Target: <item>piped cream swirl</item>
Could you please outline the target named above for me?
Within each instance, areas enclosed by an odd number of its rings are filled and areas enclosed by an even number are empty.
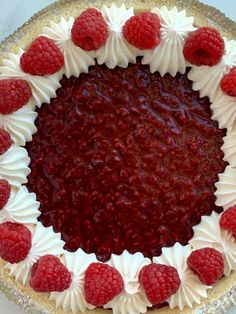
[[[115,267],[120,273],[123,279],[124,283],[124,287],[123,291],[112,300],[103,307],[106,308],[112,308],[114,314],[135,314],[144,313],[147,311],[147,307],[152,305],[148,300],[144,291],[141,287],[138,277],[140,270],[146,265],[150,264],[151,260],[144,257],[142,253],[129,254],[126,250],[120,255],[112,254],[111,258],[108,263],[111,266]]]
[[[219,181],[215,184],[216,188],[215,197],[216,195],[216,202],[215,202],[217,206],[221,206],[225,209],[226,209],[236,204],[236,169],[231,167],[232,166],[227,166],[224,172],[220,174],[219,175]]]
[[[205,247],[209,247],[213,248],[217,250],[223,254],[225,267],[224,268],[224,273],[227,277],[232,270],[236,270],[236,242],[234,236],[227,231],[221,229],[219,225],[220,215],[213,211],[210,216],[202,216],[201,222],[197,226],[193,227],[194,231],[194,236],[189,242],[193,249],[200,249]]]
[[[199,304],[201,303],[201,298],[207,298],[207,289],[210,289],[212,287],[203,285],[199,280],[197,275],[196,275],[188,268],[187,261],[188,256],[191,254],[191,249],[190,245],[186,246],[183,246],[177,243],[172,247],[162,249],[162,255],[158,257],[154,257],[153,260],[155,263],[162,264],[174,267],[177,271],[181,280],[181,284],[177,292],[168,299],[167,300],[171,309],[178,307],[182,311],[186,305],[192,309],[194,303]]]
[[[62,307],[64,311],[72,311],[72,313],[85,312],[86,309],[93,309],[94,306],[86,302],[84,292],[84,275],[87,268],[90,264],[97,261],[95,254],[86,254],[83,250],[79,249],[73,253],[65,251],[63,260],[65,265],[72,275],[72,282],[69,288],[62,292],[52,292],[50,298],[51,299],[55,300],[57,306]]]
[[[71,38],[71,30],[74,23],[74,18],[70,17],[68,21],[62,17],[59,23],[50,22],[50,27],[44,27],[42,35],[47,37],[55,41],[55,42],[59,47],[63,53],[64,57],[65,65],[64,69],[62,71],[69,79],[72,75],[78,77],[82,73],[87,73],[89,66],[94,65],[95,61],[93,55],[93,53],[83,50],[79,47],[75,46]]]
[[[57,256],[60,256],[63,252],[64,241],[61,240],[61,234],[54,232],[52,227],[46,228],[39,221],[36,226],[31,228],[32,232],[32,246],[26,258],[19,263],[15,264],[6,263],[6,268],[10,270],[10,275],[15,277],[16,280],[18,280],[25,285],[29,280],[31,272],[32,266],[37,262],[40,257],[45,255],[50,254]]]
[[[236,97],[232,97],[219,92],[217,96],[211,105],[212,115],[212,119],[218,121],[220,129],[221,128],[227,128],[228,132],[235,132],[236,130],[236,122],[235,124],[236,118]]]
[[[128,67],[128,62],[134,63],[136,62],[136,58],[138,54],[138,49],[130,45],[126,40],[123,35],[122,30],[125,23],[130,17],[134,15],[134,11],[133,8],[126,9],[125,5],[123,3],[119,8],[113,3],[111,7],[103,6],[101,11],[106,22],[108,27],[109,34],[105,44],[100,48],[96,52],[96,57],[99,64],[106,64],[108,68],[112,69],[118,66],[125,68]]]
[[[35,106],[30,103],[29,103],[18,110],[10,114],[4,115],[0,114],[0,127],[1,127],[9,133],[12,139],[15,144],[21,146],[25,146],[27,142],[32,140],[32,136],[35,132],[36,134],[37,129],[34,123],[35,120],[37,116],[37,114],[35,111]]]
[[[30,171],[29,167],[28,166],[30,162],[30,158],[29,157],[26,149],[21,147],[18,147],[14,145],[12,145],[4,154],[0,155],[0,178],[3,179],[7,180],[13,187],[18,188],[23,184],[27,182],[27,176],[29,175]]]
[[[23,79],[28,81],[31,87],[33,95],[31,99],[32,104],[36,105],[40,108],[43,103],[50,103],[50,99],[56,96],[56,91],[60,86],[59,81],[62,75],[62,72],[59,72],[50,76],[36,76],[23,72],[20,66],[20,59],[25,50],[20,49],[17,54],[9,53],[8,58],[2,61],[3,65],[4,66],[0,66],[0,79],[7,79],[14,78]]]
[[[157,7],[152,10],[152,12],[158,14],[160,18],[161,22],[161,39],[160,43],[156,48],[142,51],[143,57],[142,64],[150,64],[150,69],[152,73],[158,71],[163,77],[166,73],[170,73],[174,77],[179,71],[181,74],[185,73],[187,63],[184,57],[183,52],[183,48],[185,40],[190,32],[195,30],[195,27],[193,26],[194,18],[186,16],[186,10],[178,11],[176,7],[173,7],[170,11],[164,6],[159,9]]]
[[[38,201],[36,201],[36,195],[33,193],[29,193],[28,189],[22,185],[18,191],[12,191],[9,199],[7,203],[4,207],[0,212],[0,222],[10,221],[23,224],[37,224],[38,222],[37,218],[40,214],[39,207],[40,205]]]
[[[235,168],[236,166],[236,134],[235,132],[231,133],[228,132],[226,136],[223,139],[224,143],[222,147],[221,148],[224,153],[224,160],[228,162],[231,167]]]
[[[215,100],[217,96],[220,97],[223,93],[220,87],[220,82],[225,74],[227,74],[230,70],[232,68],[236,66],[236,41],[232,40],[225,40],[225,54],[222,59],[219,63],[213,66],[199,66],[191,65],[192,67],[188,75],[189,79],[193,81],[193,85],[192,86],[193,90],[199,91],[201,97],[208,96],[211,102]],[[222,107],[224,104],[222,101]],[[236,97],[235,100],[236,102]]]

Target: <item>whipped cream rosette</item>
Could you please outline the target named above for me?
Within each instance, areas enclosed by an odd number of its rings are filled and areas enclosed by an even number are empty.
[[[97,261],[95,254],[87,254],[80,249],[78,249],[75,253],[65,252],[64,257],[64,262],[68,269],[72,274],[72,282],[69,288],[63,292],[52,292],[50,298],[54,300],[58,307],[62,307],[66,311],[71,310],[73,314],[79,311],[84,313],[86,309],[92,309],[95,307],[86,302],[84,295],[84,275],[85,271],[90,264]]]
[[[32,267],[38,260],[42,256],[47,254],[51,254],[60,256],[63,252],[64,243],[61,239],[61,234],[53,232],[53,227],[45,228],[39,221],[36,226],[31,227],[32,233],[32,245],[30,251],[25,260],[24,260],[17,264],[9,264],[11,263],[6,264],[6,268],[10,270],[10,275],[14,277],[25,285],[29,280],[31,273]]]
[[[38,210],[40,203],[36,199],[36,195],[33,193],[29,193],[28,189],[24,186],[21,186],[19,190],[15,191],[12,191],[9,199],[6,205],[1,209],[0,214],[0,222],[10,221],[18,223],[29,224],[37,224],[37,219],[41,212]]]
[[[25,149],[21,147],[13,146],[8,150],[4,153],[5,154],[0,155],[0,178],[3,179],[7,180],[12,186],[18,188],[23,184],[27,182],[27,177],[30,172],[30,170],[28,167],[30,160],[27,153],[26,149]]]
[[[35,111],[35,106],[29,103],[15,112],[6,115],[0,114],[0,127],[7,131],[11,136],[12,139],[15,144],[21,146],[25,146],[27,142],[32,140],[32,136],[35,132],[36,134],[37,129],[34,124],[34,122],[37,116],[37,114]]]
[[[106,64],[108,68],[112,69],[118,66],[123,67],[127,67],[129,63],[135,63],[138,54],[138,50],[129,44],[125,39],[122,32],[122,29],[128,19],[132,16],[134,16],[134,9],[132,8],[126,9],[124,4],[119,7],[112,3],[111,7],[103,6],[101,10],[108,27],[109,34],[105,45],[98,49],[95,55],[99,64]]]
[[[125,251],[119,256],[113,254],[111,258],[108,262],[108,264],[114,267],[119,271],[122,276],[124,283],[124,287],[123,292],[116,297],[111,301],[104,306],[104,308],[112,308],[113,312],[117,314],[124,313],[144,313],[147,311],[147,307],[151,307],[151,304],[146,297],[144,292],[139,282],[138,276],[141,269],[146,265],[151,263],[150,259],[144,258],[143,254],[139,253],[131,254]]]
[[[71,30],[74,23],[74,18],[72,17],[67,21],[62,17],[60,23],[54,23],[52,20],[50,27],[44,27],[42,35],[43,35],[55,41],[55,42],[63,52],[65,63],[65,70],[63,71],[67,77],[71,77],[73,75],[77,77],[82,73],[87,73],[89,66],[94,65],[95,63],[93,56],[89,53],[79,48],[74,45],[71,39]]]
[[[220,82],[226,73],[227,74],[230,70],[230,69],[236,66],[236,41],[230,40],[225,39],[225,54],[222,59],[219,63],[213,66],[192,66],[188,76],[191,81],[193,81],[193,89],[199,91],[201,97],[209,96],[210,101],[213,101],[213,105],[214,107],[214,102],[216,98],[223,94],[220,88]]]
[[[143,57],[142,64],[149,64],[151,72],[158,71],[163,77],[166,73],[170,73],[174,77],[179,71],[182,75],[186,71],[187,63],[185,58],[183,54],[183,50],[184,42],[190,32],[195,30],[195,27],[193,26],[194,18],[186,16],[186,10],[180,11],[174,6],[170,11],[164,6],[160,8],[154,8],[152,12],[156,13],[160,16],[161,22],[161,42],[155,49],[151,49],[143,52]]]
[[[32,95],[33,93],[32,102],[33,104],[39,107],[44,103],[50,103],[50,99],[56,96],[56,91],[60,86],[59,81],[61,77],[61,73],[59,73],[46,77],[32,75],[27,73],[23,72],[20,66],[20,59],[24,52],[21,48],[17,54],[9,53],[8,59],[2,60],[3,64],[0,68],[0,79],[11,78],[18,78],[26,80],[29,82],[32,89]]]

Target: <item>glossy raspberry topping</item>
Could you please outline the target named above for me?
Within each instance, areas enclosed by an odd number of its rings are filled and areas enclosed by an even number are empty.
[[[192,226],[200,222],[201,215],[209,215],[213,210],[220,211],[214,204],[214,184],[218,179],[218,174],[224,170],[226,163],[222,160],[223,154],[220,149],[225,132],[218,129],[217,122],[211,120],[210,104],[207,98],[199,99],[199,93],[192,90],[191,84],[186,75],[178,75],[174,78],[166,74],[162,79],[158,73],[151,74],[148,66],[142,66],[139,59],[136,65],[130,65],[127,69],[117,68],[111,71],[105,66],[93,66],[87,74],[83,74],[78,78],[62,79],[62,88],[58,90],[56,99],[38,109],[37,132],[27,147],[31,158],[31,172],[28,185],[30,190],[36,192],[38,199],[41,203],[41,215],[39,219],[46,226],[53,225],[55,230],[61,232],[66,244],[66,248],[73,251],[80,247],[87,252],[95,252],[100,260],[107,260],[112,252],[119,254],[125,249],[131,252],[141,251],[147,256],[159,255],[163,246],[171,246],[177,241],[185,245],[193,234]]]

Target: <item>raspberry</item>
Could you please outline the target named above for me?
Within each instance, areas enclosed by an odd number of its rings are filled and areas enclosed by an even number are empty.
[[[80,15],[75,21],[71,31],[72,36],[72,40],[76,46],[78,46],[83,49],[88,51],[95,50],[101,47],[105,42],[108,36],[107,25],[102,15],[98,10],[93,8],[89,8],[80,14]]]
[[[100,263],[91,263],[85,273],[84,282],[84,286],[85,298],[87,302],[95,306],[102,306],[110,301],[116,296],[121,293],[124,285],[123,280],[119,272],[114,268],[106,264]]]
[[[225,75],[221,81],[220,86],[221,84],[221,89],[227,94],[233,97],[236,97],[236,68],[234,68],[226,75]]]
[[[20,60],[21,67],[24,72],[29,73],[33,75],[38,75],[40,76],[53,74],[59,71],[63,67],[64,63],[64,58],[60,50],[52,40],[44,36],[40,36],[33,41],[28,49],[22,56]]]
[[[232,207],[231,207],[224,212],[222,214],[220,220],[220,226],[221,228],[230,232],[234,235],[236,236],[236,205]]]
[[[183,51],[185,58],[191,63],[199,66],[204,65],[212,66],[219,63],[224,53],[224,41],[220,34],[216,29],[209,27],[201,27],[195,31],[190,34],[185,43]]]
[[[133,16],[128,20],[127,20],[123,28],[123,32],[124,36],[129,43],[134,46],[141,49],[151,49],[157,46],[160,42],[160,20],[157,14],[149,12],[143,12],[135,16]]]
[[[223,276],[224,270],[224,261],[221,253],[216,250],[212,248],[204,248],[192,252],[187,261],[188,266],[193,272],[197,274],[201,282],[206,285],[211,285],[213,284],[219,279]]]
[[[151,265],[144,266],[141,270],[139,274],[139,280],[142,286],[146,293],[148,300],[154,305],[164,302],[167,299],[172,295],[176,293],[181,283],[177,270],[173,267],[160,264],[149,264]]]
[[[10,196],[11,188],[9,183],[7,183],[9,182],[3,179],[0,179],[0,210],[3,209],[3,208],[6,204]]]
[[[12,144],[12,143],[9,133],[8,133],[4,130],[0,128],[0,155],[5,153],[10,147]]]
[[[31,237],[32,239],[31,233],[28,228],[21,224],[8,222],[0,224],[0,257],[6,261],[10,263],[18,263],[26,258],[30,250],[31,246]]]
[[[58,257],[51,255],[45,255],[38,260],[32,267],[31,275],[30,284],[33,289],[38,292],[51,292],[53,291],[60,292],[68,289],[71,283],[71,274],[64,265],[63,265]]]
[[[0,80],[0,114],[10,114],[16,111],[26,104],[32,96],[32,92],[28,82],[24,80],[18,79],[3,79],[5,80]]]

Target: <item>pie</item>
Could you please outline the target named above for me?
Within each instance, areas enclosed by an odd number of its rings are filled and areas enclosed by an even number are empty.
[[[88,309],[112,309],[115,314],[139,314],[150,310],[176,312],[202,305],[210,290],[217,291],[217,287],[227,277],[234,281],[236,266],[236,136],[235,130],[236,76],[236,41],[224,38],[216,28],[202,25],[197,27],[192,16],[175,6],[171,7],[147,5],[142,8],[111,3],[98,8],[83,6],[78,16],[61,18],[46,25],[30,44],[2,60],[0,72],[0,251],[2,276],[5,281],[13,280],[14,284],[51,313],[84,312]]]

